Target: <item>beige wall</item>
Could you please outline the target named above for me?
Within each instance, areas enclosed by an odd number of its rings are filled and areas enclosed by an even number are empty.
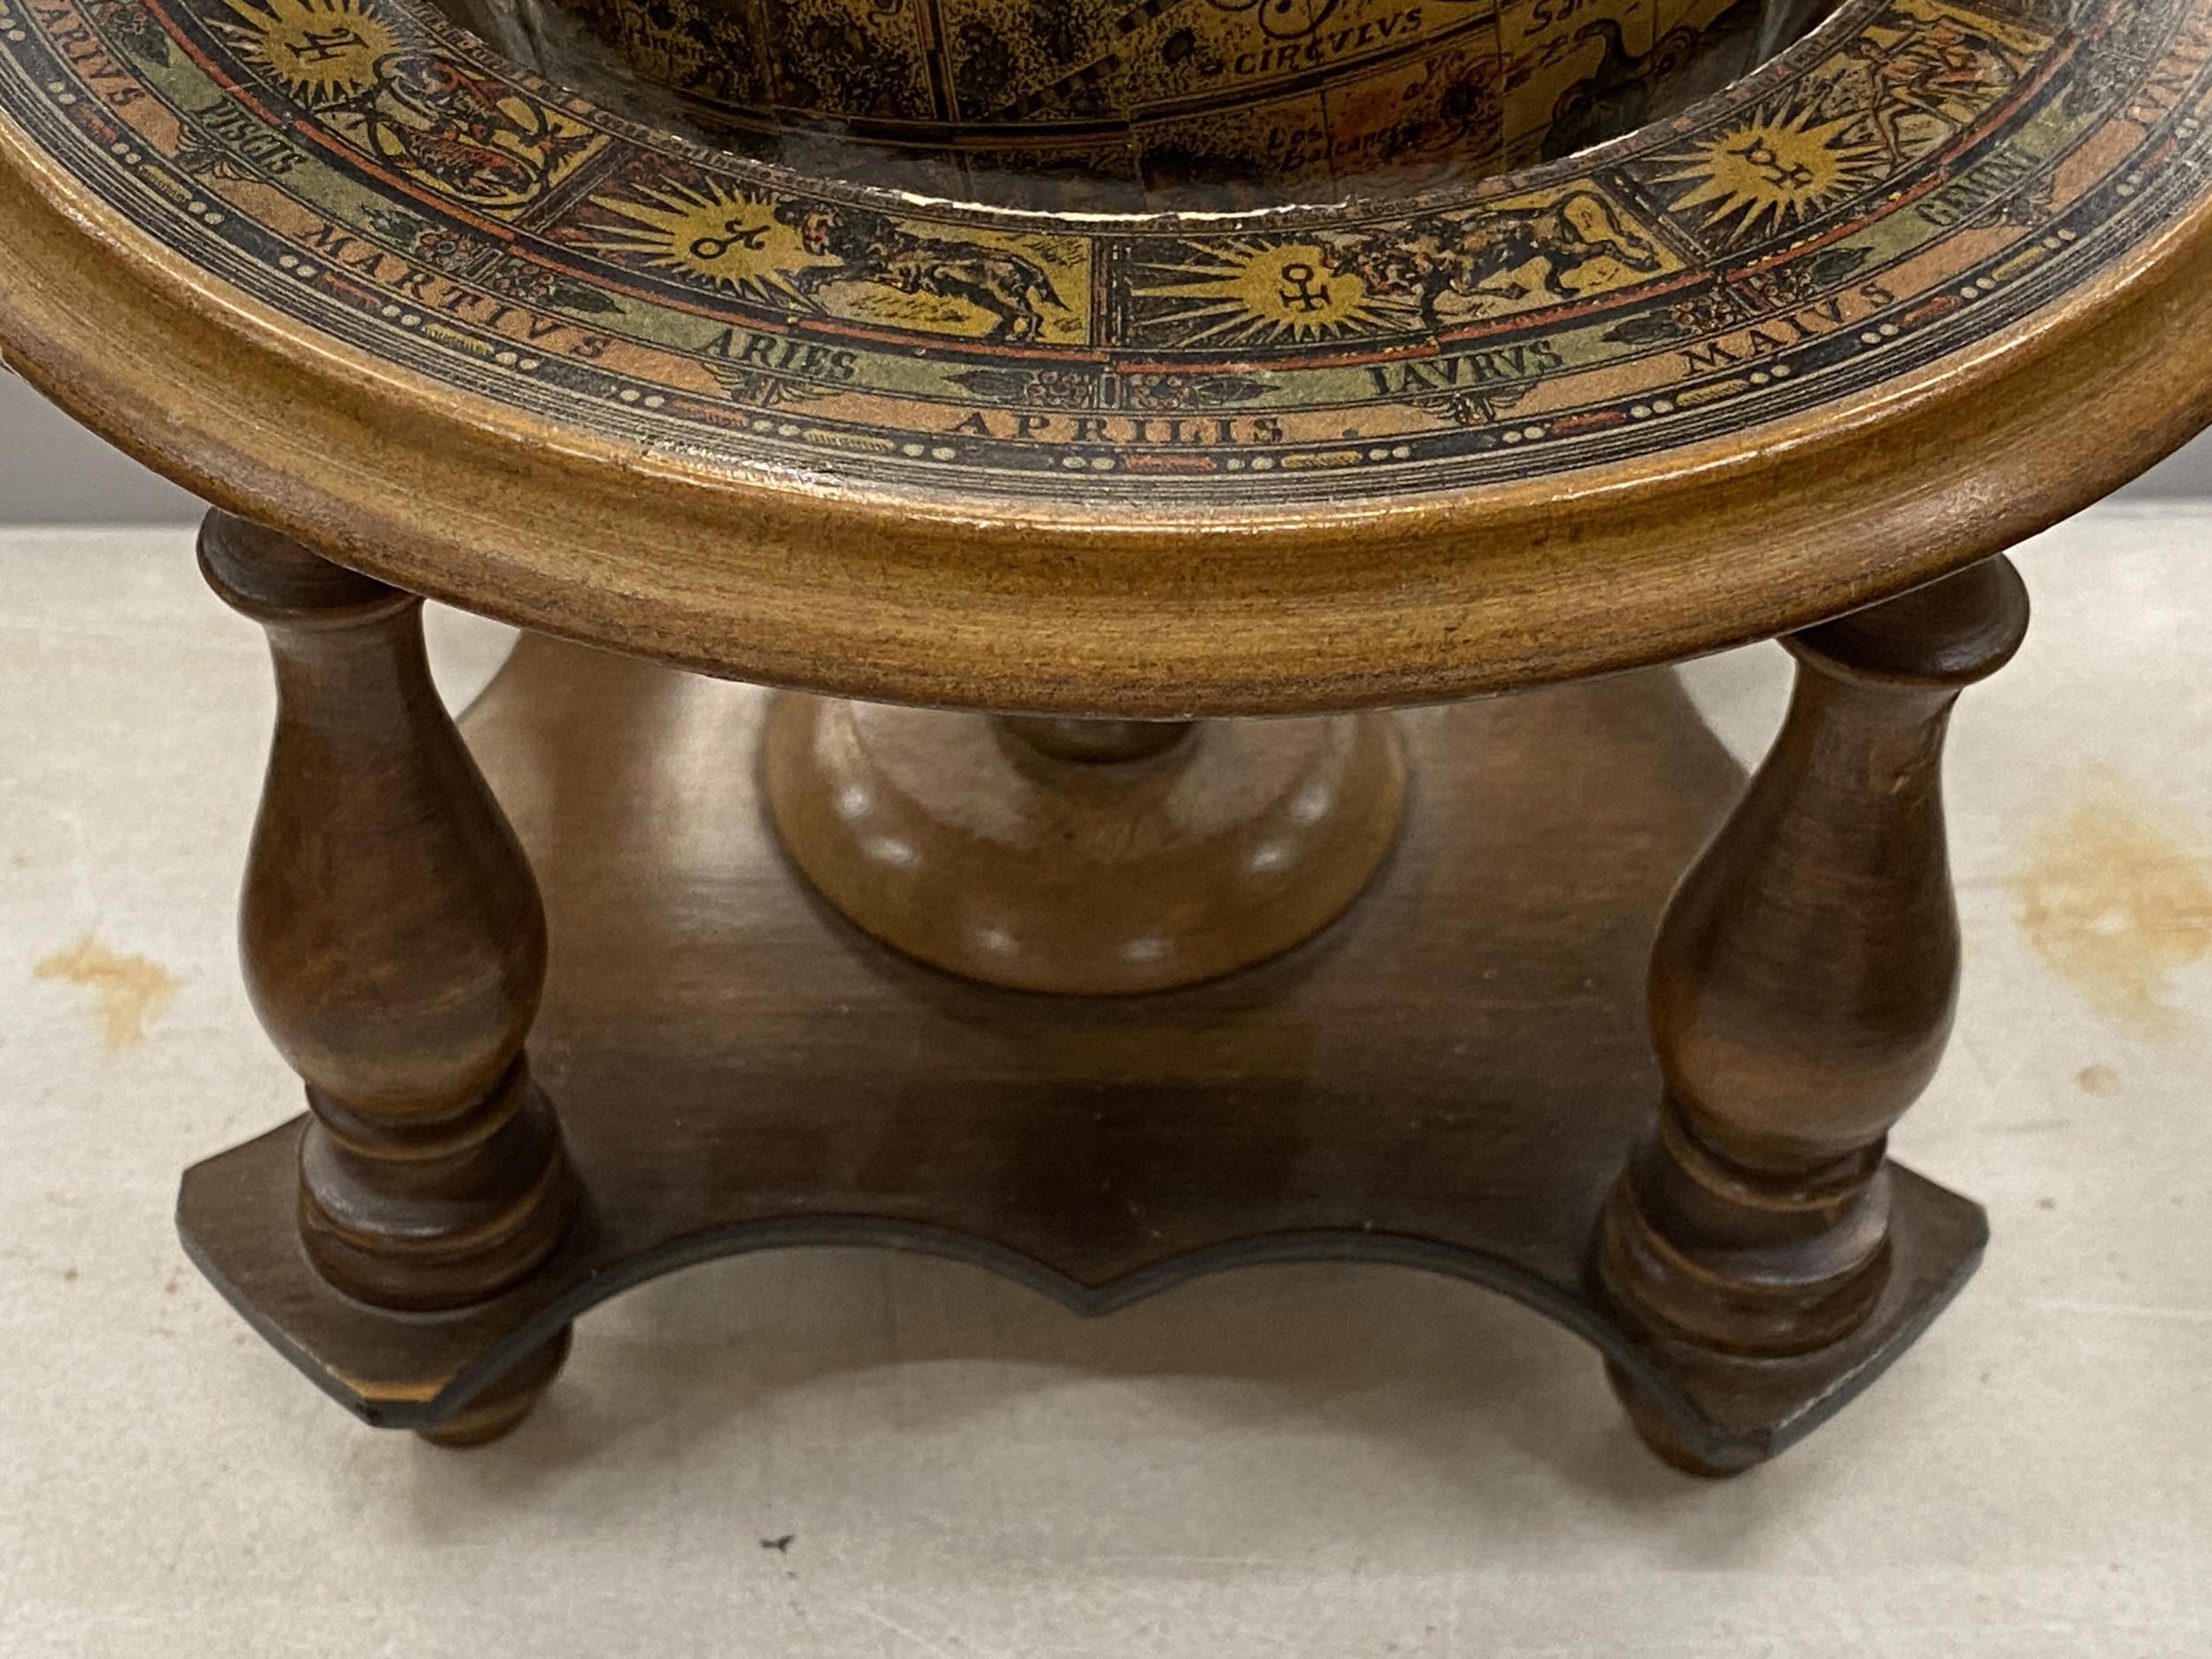
[[[192,499],[78,428],[12,375],[0,373],[0,524],[88,523],[159,523],[188,519],[197,514]],[[2135,493],[2170,495],[2212,495],[2212,434],[2208,434],[2136,485]]]

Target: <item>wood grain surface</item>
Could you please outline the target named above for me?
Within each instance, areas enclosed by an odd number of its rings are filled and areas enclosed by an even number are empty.
[[[1259,968],[1190,989],[1133,999],[1025,996],[966,984],[882,949],[810,896],[774,851],[750,763],[764,700],[759,693],[529,639],[465,725],[537,869],[550,925],[551,966],[530,1056],[554,1097],[590,1205],[567,1241],[538,1275],[501,1297],[447,1315],[387,1316],[330,1288],[300,1256],[291,1201],[296,1124],[213,1158],[187,1174],[179,1216],[188,1249],[227,1295],[311,1377],[373,1423],[434,1425],[595,1303],[646,1278],[715,1256],[782,1245],[864,1243],[938,1252],[995,1267],[1093,1312],[1229,1265],[1327,1258],[1390,1260],[1461,1276],[1525,1301],[1592,1341],[1637,1379],[1675,1446],[1714,1469],[1742,1468],[1804,1432],[1870,1381],[1957,1288],[1982,1248],[1979,1209],[1893,1166],[1894,1266],[1867,1322],[1816,1355],[1743,1361],[1615,1320],[1586,1282],[1587,1255],[1606,1194],[1660,1096],[1640,994],[1665,895],[1738,793],[1742,777],[1665,672],[1400,718],[1418,784],[1398,849],[1363,902],[1310,944]]]
[[[1654,1044],[1666,1084],[1657,1123],[1632,1158],[1607,1211],[1600,1263],[1603,1281],[1625,1314],[1723,1352],[1786,1356],[1826,1348],[1872,1315],[1893,1267],[1892,1185],[1886,1137],[1933,1077],[1949,1039],[1960,979],[1960,942],[1941,793],[1942,745],[1959,693],[2008,662],[2025,636],[2028,595],[2010,562],[1999,558],[1789,641],[1800,664],[1797,689],[1778,739],[1738,807],[1671,899],[1654,949],[1649,995]]]
[[[58,0],[50,21],[0,36],[0,328],[9,362],[83,420],[193,489],[404,588],[559,634],[728,675],[885,699],[1044,711],[1165,715],[1331,710],[1453,697],[1667,659],[1810,624],[2001,550],[2139,472],[2212,416],[2212,223],[2205,192],[2212,0],[2054,8],[2043,0],[1853,7],[1740,85],[1612,145],[1429,198],[1335,200],[1210,229],[1143,218],[1027,229],[979,209],[886,207],[862,180],[816,178],[694,229],[687,216],[769,188],[741,162],[667,143],[547,91],[408,0],[358,0],[359,29],[405,50],[304,67],[274,18],[192,0],[84,15]],[[902,322],[900,306],[965,260],[993,295],[1058,293],[1063,306],[1007,298]],[[463,137],[458,99],[511,161],[457,183],[430,165]],[[242,89],[186,122],[173,103],[219,57]],[[53,54],[73,27],[101,43],[101,81]],[[729,264],[740,234],[783,252],[759,272]],[[850,367],[857,391],[797,382],[815,348],[823,375]],[[1327,325],[1295,320],[1333,280]],[[1206,419],[1137,411],[1210,399]]]
[[[528,864],[430,681],[417,599],[311,557],[281,537],[216,512],[201,536],[202,567],[221,597],[265,627],[277,671],[278,718],[242,898],[240,939],[246,986],[267,1033],[303,1079],[314,1121],[300,1142],[297,1202],[301,1238],[318,1271],[348,1294],[382,1307],[417,1311],[473,1304],[530,1275],[554,1250],[576,1206],[556,1120],[521,1056],[545,974],[546,926]]]
[[[1016,989],[1091,995],[1154,992],[1246,967],[1302,942],[1355,902],[1392,848],[1407,787],[1394,726],[1377,714],[1192,725],[979,716],[785,695],[772,704],[764,736],[764,791],[782,848],[818,892],[871,935],[955,973]]]

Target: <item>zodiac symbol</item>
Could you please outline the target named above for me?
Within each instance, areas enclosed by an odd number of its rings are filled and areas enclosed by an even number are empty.
[[[1292,286],[1279,291],[1278,299],[1286,306],[1295,306],[1302,312],[1309,314],[1329,304],[1332,296],[1327,283],[1317,285],[1315,280],[1319,273],[1312,265],[1302,261],[1284,264],[1280,272],[1282,281]]]
[[[743,227],[740,219],[733,217],[725,223],[722,234],[702,236],[694,240],[689,250],[692,257],[703,262],[719,260],[738,246],[757,252],[763,248],[771,227],[766,222],[752,227]]]
[[[1777,151],[1763,140],[1754,137],[1743,145],[1728,152],[1747,161],[1771,184],[1794,191],[1803,189],[1813,182],[1816,174],[1801,163],[1782,164]]]
[[[359,34],[349,27],[320,32],[311,29],[305,32],[303,41],[296,42],[286,42],[297,60],[305,64],[323,63],[343,56],[349,51],[364,48],[366,44]]]

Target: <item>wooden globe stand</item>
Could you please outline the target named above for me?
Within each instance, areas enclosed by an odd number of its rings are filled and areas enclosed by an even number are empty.
[[[278,1349],[365,1421],[472,1446],[511,1430],[556,1377],[580,1314],[657,1273],[750,1248],[868,1241],[983,1263],[1096,1313],[1216,1268],[1281,1260],[1383,1260],[1454,1274],[1522,1300],[1593,1343],[1643,1438],[1680,1468],[1727,1474],[1772,1455],[1856,1396],[1958,1292],[1985,1242],[1979,1208],[1890,1161],[1885,1139],[1941,1060],[1962,968],[1939,779],[1953,703],[2019,647],[2028,604],[2004,549],[2123,481],[2212,419],[2212,0],[1846,0],[1836,7],[1601,0],[1579,8],[1208,7],[848,6],[835,29],[752,0],[512,9],[495,0],[0,0],[0,329],[10,363],[91,425],[213,502],[200,551],[213,588],[268,634],[279,712],[242,908],[245,979],[264,1027],[303,1081],[306,1113],[186,1172],[178,1221],[192,1258]],[[1773,749],[1747,780],[1700,724],[1665,663],[1767,637],[1793,652],[1798,686]],[[511,662],[457,723],[437,700],[421,648],[419,599],[444,598],[526,628]]]
[[[1598,1343],[1640,1431],[1671,1462],[1708,1474],[1747,1467],[1813,1426],[1879,1372],[1964,1280],[1985,1237],[1980,1209],[1883,1160],[1880,1137],[1923,1087],[1947,1036],[1959,957],[1935,786],[1940,733],[1957,690],[2008,657],[2025,628],[2024,595],[2001,560],[1792,641],[1805,667],[1782,738],[1657,928],[1658,1074],[1637,1015],[1650,939],[1671,886],[1738,796],[1740,777],[1666,673],[1398,719],[1421,787],[1397,856],[1341,927],[1271,964],[1164,996],[1017,1000],[880,956],[798,891],[770,848],[750,769],[724,762],[765,740],[767,790],[809,857],[841,790],[884,788],[884,771],[819,757],[872,711],[761,695],[529,639],[467,718],[469,746],[517,824],[511,840],[435,706],[416,637],[387,635],[396,602],[227,519],[204,541],[217,586],[275,630],[286,700],[248,892],[248,979],[273,1032],[350,1002],[376,1023],[289,1039],[318,1113],[191,1171],[179,1215],[195,1259],[314,1376],[368,1419],[470,1445],[510,1427],[557,1371],[573,1316],[626,1284],[703,1257],[805,1242],[886,1241],[990,1264],[1094,1312],[1228,1264],[1323,1258],[1400,1261],[1462,1276],[1528,1302]],[[457,1025],[472,1073],[422,1077],[402,1102],[380,1023],[389,984],[446,1008],[511,928],[486,904],[532,903],[531,855],[565,964],[530,1022],[534,980]],[[1034,764],[979,719],[887,714],[874,733],[955,803],[975,802],[976,768],[934,772],[946,733],[993,781]],[[296,1251],[289,1171],[316,1178],[326,1136],[348,1148],[348,1256]],[[560,1102],[566,1148],[478,1160],[518,1085],[508,1079],[526,1025],[534,1071]],[[1397,823],[1397,731],[1353,780],[1379,845]],[[1054,912],[1077,949],[1015,956],[1017,966],[1102,972],[1079,901]],[[441,1240],[465,1253],[444,1320],[380,1312],[420,1305]],[[829,846],[915,833],[917,815],[872,800]],[[488,1216],[426,1208],[483,1194],[494,1170],[521,1184]],[[365,816],[310,824],[291,802],[373,803]],[[1052,765],[1145,765],[1193,746],[1187,731],[1149,756]],[[293,760],[287,730],[342,740]]]

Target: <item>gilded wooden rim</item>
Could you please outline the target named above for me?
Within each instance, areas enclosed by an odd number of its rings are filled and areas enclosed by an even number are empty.
[[[2203,173],[2212,0],[1865,0],[1724,96],[1565,163],[1409,200],[1224,217],[1056,220],[814,183],[624,122],[520,73],[410,0],[0,0],[0,327],[12,361],[88,422],[203,494],[308,537],[349,565],[532,626],[717,671],[858,695],[1098,712],[1223,712],[1348,706],[1499,688],[1685,654],[1831,615],[2004,546],[2121,481],[2211,417]]]

